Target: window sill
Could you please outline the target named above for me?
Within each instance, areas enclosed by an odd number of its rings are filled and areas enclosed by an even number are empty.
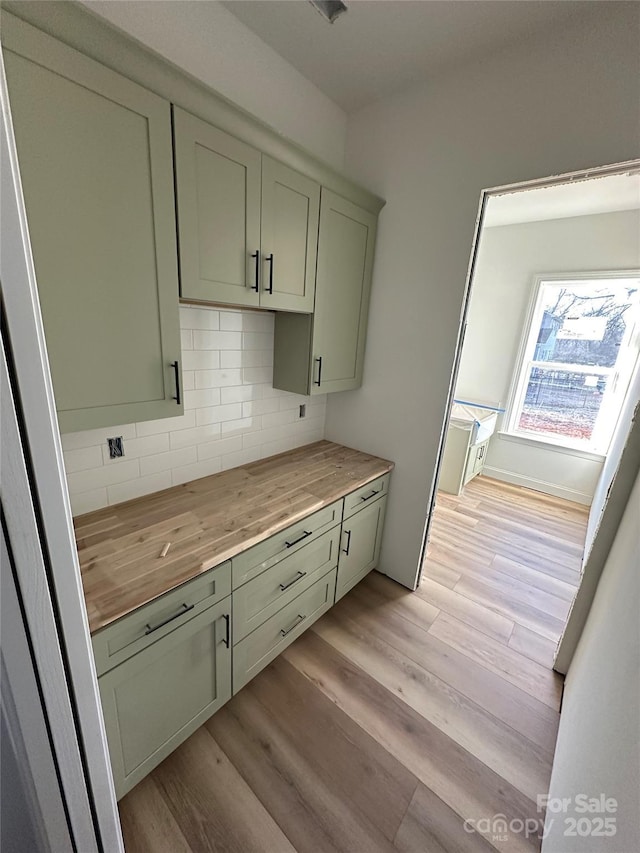
[[[498,435],[500,439],[517,443],[541,448],[566,455],[571,455],[576,457],[598,462],[603,462],[606,458],[604,454],[592,452],[546,440],[543,438],[533,438],[504,431],[498,431]]]

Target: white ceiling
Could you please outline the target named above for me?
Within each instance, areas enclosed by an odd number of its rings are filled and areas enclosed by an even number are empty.
[[[491,196],[488,200],[483,223],[484,227],[491,227],[620,211],[640,209],[640,174],[620,174],[558,185],[516,192],[498,196]]]
[[[305,0],[226,0],[225,7],[335,102],[349,112],[456,65],[477,60],[488,53],[524,40],[532,34],[564,23],[569,19],[588,14],[598,3],[579,0],[401,0],[346,0],[349,9],[331,25]]]

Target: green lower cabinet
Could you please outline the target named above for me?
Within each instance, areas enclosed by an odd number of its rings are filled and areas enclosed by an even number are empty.
[[[236,693],[265,667],[282,651],[333,605],[335,598],[336,570],[333,569],[233,647],[233,692]]]
[[[230,596],[99,678],[99,684],[117,797],[121,798],[229,699],[231,695],[231,663],[230,634],[231,600]]]
[[[339,560],[336,594],[336,601],[340,598],[368,574],[377,564],[380,551],[386,504],[386,494],[344,521],[342,531],[342,543]]]

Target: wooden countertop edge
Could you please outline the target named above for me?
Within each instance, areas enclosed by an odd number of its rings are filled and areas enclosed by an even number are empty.
[[[90,601],[90,596],[85,594],[90,632],[94,635],[146,605],[216,567],[220,566],[239,554],[259,544],[287,527],[343,498],[370,482],[392,471],[395,463],[363,452],[362,457],[368,456],[380,463],[375,472],[367,476],[349,481],[348,488],[340,489],[329,498],[320,498],[313,494],[313,483],[309,490],[300,490],[312,500],[309,504],[267,525],[264,531],[252,534],[229,545],[227,549],[217,552],[212,558],[203,560],[199,566],[192,568],[175,584],[167,585],[161,591],[155,590],[150,595],[140,599],[135,605],[112,610],[107,616],[94,604]],[[145,502],[156,501],[158,497],[192,485],[187,483],[180,487],[173,487],[117,505],[117,511],[121,511],[123,507],[143,506]],[[240,472],[249,467],[270,461],[277,461],[279,457],[287,457],[305,448],[297,448],[296,451],[289,451],[230,470]],[[81,527],[84,520],[100,515],[108,517],[110,510],[116,510],[115,506],[78,516],[74,520],[75,524]],[[310,451],[314,448],[319,448],[328,442],[322,441],[307,445]],[[201,480],[212,480],[221,475],[215,474]],[[242,533],[242,527],[233,533]],[[83,578],[86,572],[81,569]],[[203,493],[203,501],[207,493]],[[203,550],[210,546],[204,545]]]

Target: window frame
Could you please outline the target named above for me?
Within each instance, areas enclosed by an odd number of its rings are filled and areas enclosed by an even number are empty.
[[[501,433],[513,439],[537,443],[589,456],[605,456],[609,449],[621,408],[633,378],[640,367],[640,321],[627,329],[622,346],[629,351],[621,370],[619,366],[586,370],[582,365],[575,365],[575,372],[586,372],[612,376],[618,375],[622,378],[609,393],[609,400],[614,399],[619,402],[616,423],[609,422],[605,431],[598,415],[589,443],[560,436],[524,430],[518,427],[528,384],[530,367],[534,362],[533,356],[543,312],[541,296],[543,285],[548,284],[556,285],[564,283],[571,285],[583,281],[625,279],[640,279],[640,269],[606,270],[555,273],[539,273],[534,276],[532,289],[523,325]],[[567,368],[567,363],[544,362],[545,367]],[[601,437],[606,432],[606,438]]]

